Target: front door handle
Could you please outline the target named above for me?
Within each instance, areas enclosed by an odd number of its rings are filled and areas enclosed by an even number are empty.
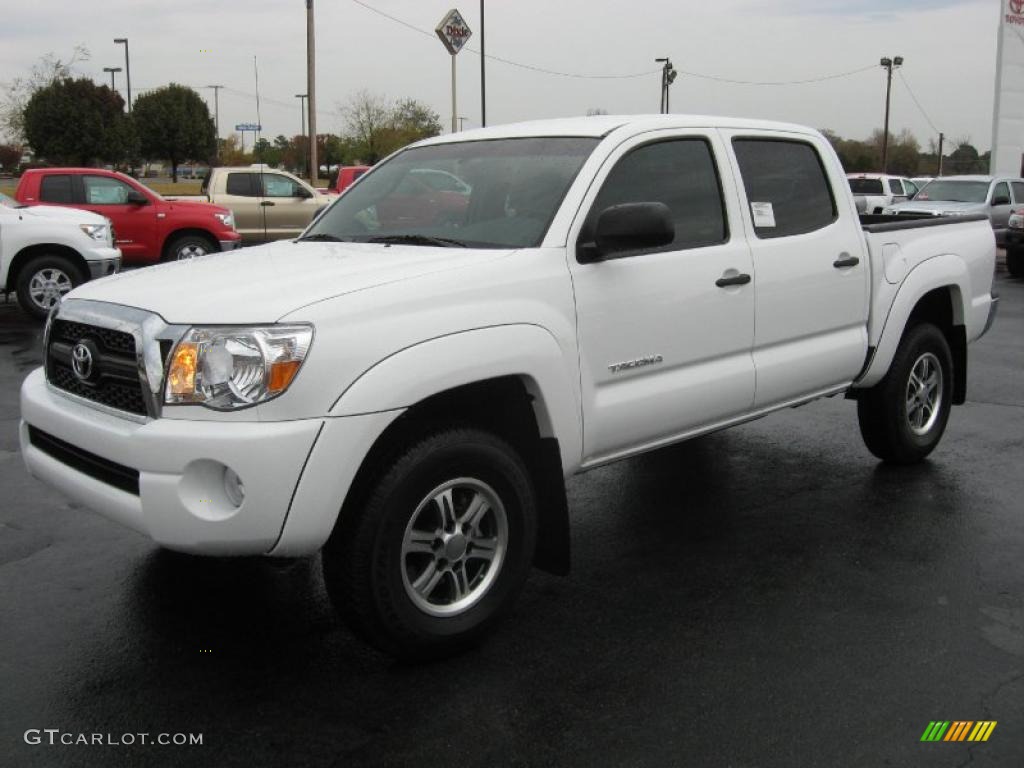
[[[267,207],[271,206],[275,206],[275,203],[272,201],[263,201],[259,204],[262,206]]]
[[[716,280],[716,286],[721,287],[738,286],[747,284],[751,282],[751,276],[748,274],[743,273],[728,277],[723,277]]]
[[[859,264],[859,258],[855,256],[851,256],[848,254],[841,254],[837,260],[833,262],[833,266],[838,269],[846,268],[855,266]]]

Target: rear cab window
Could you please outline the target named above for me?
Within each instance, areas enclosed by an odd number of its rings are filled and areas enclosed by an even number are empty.
[[[881,180],[876,178],[852,178],[848,180],[851,190],[854,194],[875,195],[880,195],[884,194]]]
[[[772,138],[734,138],[732,142],[746,193],[756,236],[761,239],[785,237],[810,233],[827,227],[839,219],[836,203],[821,157],[812,144],[796,139]]]
[[[47,174],[42,177],[40,188],[40,200],[45,202],[58,203],[65,203],[69,204],[74,202],[73,196],[72,179],[70,175],[62,174]]]

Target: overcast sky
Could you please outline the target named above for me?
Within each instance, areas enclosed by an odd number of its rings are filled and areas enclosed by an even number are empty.
[[[834,130],[846,137],[866,138],[883,120],[885,80],[879,57],[903,55],[903,76],[936,128],[952,138],[968,135],[982,152],[990,147],[999,0],[720,0],[712,3],[665,0],[487,0],[486,53],[537,67],[585,75],[620,75],[655,71],[654,57],[669,56],[681,74],[671,89],[672,111],[781,119]],[[46,51],[66,59],[76,44],[85,44],[92,59],[77,66],[79,73],[109,83],[102,67],[123,66],[123,48],[112,43],[114,36],[130,38],[133,94],[173,81],[196,87],[220,82],[229,88],[220,94],[220,132],[225,136],[236,123],[257,120],[252,57],[258,57],[264,135],[300,132],[297,93],[305,92],[305,5],[303,0],[175,0],[166,4],[152,0],[31,0],[6,13],[0,31],[0,81],[24,72]],[[389,98],[413,97],[430,105],[450,125],[450,58],[440,42],[383,17],[351,0],[316,0],[318,131],[340,131],[342,106],[353,93],[364,88]],[[659,74],[627,79],[584,79],[548,75],[489,60],[487,64],[488,123],[582,114],[595,107],[614,113],[657,112]],[[459,112],[473,128],[480,120],[479,0],[463,0],[459,7],[475,35],[458,58]],[[364,0],[366,4],[423,30],[432,30],[453,0]],[[913,101],[901,77],[893,77],[892,129],[910,128],[925,148],[935,132]],[[863,69],[868,71],[818,83],[783,86],[736,85],[699,78],[684,72],[745,81],[794,81]],[[212,107],[213,91],[201,90]],[[123,94],[124,72],[116,81]]]

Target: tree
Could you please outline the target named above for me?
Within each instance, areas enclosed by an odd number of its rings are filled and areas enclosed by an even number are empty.
[[[204,100],[195,90],[172,82],[171,84],[139,96],[133,106],[133,117],[142,153],[151,159],[158,158],[170,160],[172,172],[172,181],[177,182],[177,167],[183,160],[210,160],[217,150],[214,121]]]
[[[356,94],[343,109],[346,117],[346,132],[342,138],[349,139],[353,156],[371,164],[375,163],[383,157],[410,143],[440,134],[442,130],[438,114],[429,107],[413,99],[400,100],[390,104],[382,97],[363,90]]]
[[[23,153],[20,147],[13,145],[4,144],[0,146],[0,170],[13,173],[18,167]]]
[[[251,164],[253,161],[252,155],[243,151],[240,137],[237,133],[233,133],[225,139],[221,141],[219,160],[223,166],[238,166]]]
[[[982,173],[987,171],[987,166],[983,167],[978,151],[970,142],[970,136],[964,136],[955,140],[954,144],[956,148],[951,154],[945,164],[944,171],[951,174],[967,174]]]
[[[87,78],[73,79],[67,78],[35,91],[26,104],[23,114],[23,129],[28,142],[37,155],[56,162],[87,165],[98,159],[111,162],[121,160],[129,153],[132,142],[132,133],[124,111],[124,102],[120,95],[105,85],[99,86]]]
[[[61,80],[74,78],[74,65],[90,58],[89,50],[80,44],[74,48],[70,58],[66,61],[58,58],[51,52],[45,55],[33,66],[28,75],[15,78],[0,85],[4,92],[3,99],[0,103],[0,127],[16,144],[27,140],[24,130],[24,112],[29,100],[34,93]]]

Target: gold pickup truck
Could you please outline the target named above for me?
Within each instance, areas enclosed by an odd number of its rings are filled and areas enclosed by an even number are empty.
[[[235,226],[245,243],[249,244],[297,237],[319,211],[336,198],[317,191],[306,182],[285,171],[257,165],[242,167],[213,167],[203,183],[202,190],[204,199],[230,209],[234,213]]]

